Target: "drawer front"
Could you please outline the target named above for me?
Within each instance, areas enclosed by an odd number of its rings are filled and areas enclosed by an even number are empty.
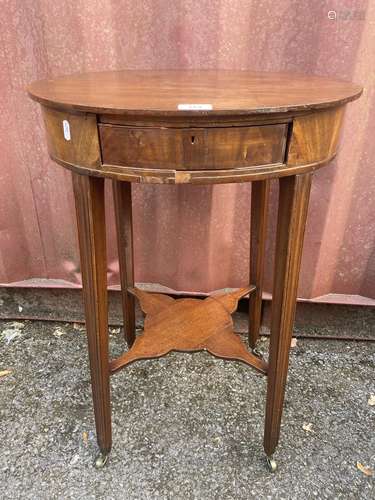
[[[119,126],[106,124],[99,124],[99,131],[103,164],[142,168],[185,170],[229,169],[272,164],[283,163],[284,158],[287,128],[286,124],[267,125],[244,127],[200,128],[156,128]]]

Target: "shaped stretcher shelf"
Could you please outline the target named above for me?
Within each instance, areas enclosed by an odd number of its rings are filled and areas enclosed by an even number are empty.
[[[157,358],[167,354],[172,351],[189,352],[206,351],[219,358],[244,362],[263,374],[267,374],[267,363],[262,359],[248,351],[238,335],[234,333],[231,314],[236,310],[239,299],[250,292],[254,291],[256,287],[248,287],[231,292],[214,294],[203,300],[190,298],[180,299],[175,299],[165,295],[144,292],[138,289],[129,289],[139,299],[141,308],[146,315],[144,326],[144,332],[138,336],[129,351],[110,362],[110,371],[113,373],[136,360]]]

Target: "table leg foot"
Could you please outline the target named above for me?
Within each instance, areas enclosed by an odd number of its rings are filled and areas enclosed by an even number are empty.
[[[266,458],[267,466],[268,470],[273,473],[277,470],[277,462],[271,457],[273,456],[267,456]]]
[[[100,452],[97,456],[95,460],[94,465],[96,469],[102,469],[106,464],[108,460],[109,454],[109,452],[105,453],[104,452]]]

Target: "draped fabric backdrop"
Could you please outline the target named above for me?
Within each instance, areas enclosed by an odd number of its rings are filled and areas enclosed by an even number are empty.
[[[70,173],[49,161],[39,107],[26,96],[25,87],[30,81],[77,72],[110,69],[169,69],[173,68],[242,69],[273,71],[293,71],[349,79],[365,86],[364,96],[348,106],[339,156],[330,166],[316,173],[312,190],[299,291],[299,298],[352,303],[375,303],[375,109],[374,88],[375,66],[375,2],[357,0],[144,0],[2,0],[0,14],[1,111],[0,132],[0,283],[21,284],[30,279],[37,286],[59,283],[68,286],[80,284],[80,271]],[[250,184],[207,187],[133,185],[134,205],[136,282],[162,283],[172,289],[196,292],[245,285],[248,281]],[[110,286],[119,284],[111,192],[108,185],[108,273]],[[277,186],[275,182],[272,194],[265,291],[271,291]]]

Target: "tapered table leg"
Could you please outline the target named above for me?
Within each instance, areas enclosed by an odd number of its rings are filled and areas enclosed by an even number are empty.
[[[111,448],[111,421],[109,373],[108,330],[107,282],[106,273],[107,269],[104,200],[104,179],[73,174],[73,181],[80,251],[86,324],[93,399],[98,444],[101,452],[96,462],[97,467],[104,465]]]
[[[264,444],[264,448],[268,457],[272,456],[278,443],[289,358],[289,354],[295,311],[297,291],[305,225],[310,191],[312,174],[311,173],[282,178],[279,182],[280,187],[277,230],[272,308],[270,345],[267,392]]]
[[[249,345],[253,350],[258,342],[261,319],[262,298],[264,267],[264,259],[266,238],[267,226],[268,203],[270,183],[269,179],[264,181],[256,181],[251,184],[252,193],[251,196],[251,223],[250,246],[250,284],[256,286],[256,291],[250,295],[249,304]]]
[[[133,296],[129,293],[128,289],[134,287],[134,268],[133,264],[134,260],[133,249],[132,204],[131,189],[131,183],[127,182],[113,181],[113,188],[115,212],[117,236],[120,277],[122,293],[122,302],[125,340],[130,348],[133,344],[135,339],[135,301]]]

